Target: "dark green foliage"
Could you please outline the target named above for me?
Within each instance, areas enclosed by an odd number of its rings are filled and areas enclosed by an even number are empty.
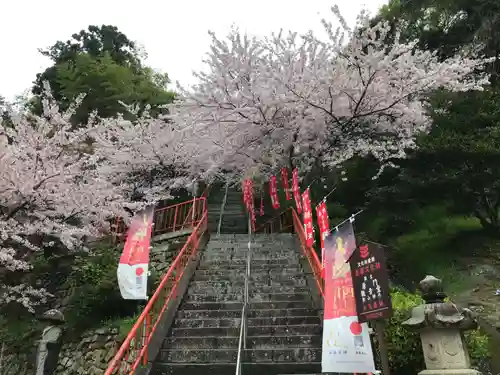
[[[86,123],[90,113],[96,111],[100,117],[112,117],[122,112],[133,119],[126,109],[120,102],[127,104],[139,104],[142,111],[148,104],[152,109],[152,115],[156,115],[162,112],[160,107],[173,101],[175,95],[167,90],[168,76],[154,71],[141,65],[140,57],[136,47],[129,39],[114,26],[104,25],[100,27],[92,26],[73,35],[71,40],[64,42],[58,41],[51,47],[40,52],[53,60],[53,65],[38,75],[32,91],[36,95],[31,103],[34,113],[41,113],[41,104],[40,99],[43,95],[43,83],[48,81],[53,97],[64,111],[81,93],[86,95],[83,101],[72,118],[74,124]]]

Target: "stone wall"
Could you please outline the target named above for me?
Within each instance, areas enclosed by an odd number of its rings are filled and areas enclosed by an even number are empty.
[[[91,330],[83,335],[80,342],[76,343],[69,343],[64,346],[60,354],[60,359],[58,367],[56,371],[56,375],[75,375],[79,374],[94,375],[102,375],[106,369],[108,364],[118,350],[120,343],[118,328],[99,328],[101,329]]]

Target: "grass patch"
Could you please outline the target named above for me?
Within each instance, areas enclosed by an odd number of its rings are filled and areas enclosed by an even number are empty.
[[[141,313],[138,313],[129,317],[112,319],[108,320],[102,322],[102,326],[110,328],[118,328],[118,335],[117,337],[119,341],[123,341],[131,330],[138,319]]]
[[[477,219],[470,217],[447,215],[445,207],[429,207],[415,212],[412,230],[390,240],[391,252],[389,256],[389,262],[396,281],[408,287],[414,287],[427,273],[443,279],[450,290],[456,291],[466,287],[467,283],[466,277],[460,271],[461,265],[459,255],[471,255],[470,246],[471,239],[479,237],[482,231],[482,227]]]

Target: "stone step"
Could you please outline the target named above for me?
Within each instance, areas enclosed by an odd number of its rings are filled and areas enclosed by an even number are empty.
[[[281,274],[275,272],[271,273],[250,274],[250,283],[255,282],[262,282],[270,284],[271,282],[280,283],[280,282],[289,283],[289,284],[296,281],[299,283],[305,283],[307,273],[289,273]],[[196,272],[193,277],[193,281],[208,281],[208,282],[216,280],[219,281],[244,282],[244,273],[220,272],[215,274],[207,272]]]
[[[162,363],[160,362],[155,364],[150,374],[155,375],[234,375],[236,370],[236,362],[232,363],[218,363],[214,364],[194,363]],[[242,374],[274,375],[303,374],[317,374],[321,373],[321,362],[299,363],[244,363],[242,365]]]
[[[248,327],[247,336],[250,340],[252,336],[278,335],[280,336],[309,335],[318,335],[322,333],[322,326],[318,324],[311,324],[307,325],[303,324],[301,325],[296,325],[280,326],[276,325],[266,326],[256,326]],[[213,327],[191,328],[184,327],[180,328],[173,328],[171,337],[194,337],[227,336],[236,337],[239,335],[240,327]]]
[[[297,272],[302,270],[300,264],[295,263],[281,264],[277,264],[265,263],[257,264],[253,263],[255,264],[251,264],[251,272],[260,272],[268,270],[270,271],[281,270],[293,270]],[[228,263],[225,265],[219,265],[218,263],[210,262],[203,262],[199,265],[198,270],[218,270],[216,271],[225,270],[243,271],[247,269],[247,265],[243,263]]]
[[[244,293],[244,281],[237,284],[233,283],[223,283],[208,285],[204,283],[195,282],[190,284],[188,293],[215,295],[231,293]],[[263,294],[276,293],[310,293],[310,288],[306,286],[286,285],[256,285],[249,283],[249,289],[250,293],[254,292]]]
[[[207,319],[218,318],[240,318],[243,310],[239,309],[237,310],[180,310],[177,315],[177,318],[184,319],[202,319],[209,318]],[[297,308],[290,308],[292,309],[278,310],[274,309],[252,310],[247,312],[247,318],[270,317],[282,317],[287,316],[291,317],[298,316],[319,316],[317,310],[313,309]]]
[[[265,287],[277,286],[275,287],[284,286],[284,287],[291,286],[297,286],[302,287],[307,285],[305,277],[300,278],[296,278],[287,280],[268,279],[260,281],[258,280],[249,280],[249,284],[250,288],[254,287],[255,288],[262,287],[267,286]],[[244,286],[245,283],[244,278],[242,278],[235,280],[226,280],[222,279],[218,280],[193,280],[189,286],[196,285],[200,287],[204,286],[208,289],[211,288],[224,287],[229,285],[238,286]]]
[[[203,302],[183,301],[179,310],[241,310],[243,306],[242,302]],[[253,310],[264,310],[271,309],[269,310],[282,309],[295,309],[293,308],[309,309],[313,307],[310,301],[281,301],[279,302],[255,302],[249,303],[248,308],[250,312]]]
[[[264,302],[301,301],[311,301],[311,297],[309,293],[260,293],[252,290],[249,294],[250,303],[257,302]],[[191,293],[187,295],[186,302],[228,302],[232,301],[237,302],[244,300],[243,292],[234,292],[232,293],[222,294],[224,293],[210,295],[204,294],[197,294]]]
[[[190,311],[193,310],[200,310],[204,311],[209,310],[219,311],[234,310],[242,310],[243,306],[243,302],[223,302],[225,303],[217,302],[197,302],[189,301],[184,300],[179,307],[179,311],[186,310]]]
[[[321,347],[322,343],[322,335],[303,335],[285,336],[253,336],[247,340],[247,348],[252,349],[281,348],[292,348],[299,347],[303,348],[310,347]],[[165,349],[188,349],[233,348],[238,348],[239,337],[224,337],[214,336],[212,337],[169,337],[164,340],[162,347]]]
[[[239,317],[227,318],[217,318],[215,319],[203,318],[191,319],[193,318],[181,319],[176,319],[173,327],[178,328],[238,328],[241,324],[241,313]],[[321,324],[319,316],[314,316],[276,317],[267,317],[249,318],[247,319],[248,327],[259,326],[284,325],[298,325],[317,324]]]
[[[289,276],[304,275],[299,265],[295,266],[290,266],[278,268],[257,268],[251,269],[250,277],[254,280],[256,276],[266,276],[270,275],[271,277],[276,276]],[[202,268],[198,268],[195,273],[194,277],[195,281],[197,276],[212,276],[212,280],[217,280],[219,276],[232,276],[236,279],[243,277],[246,272],[246,268],[242,268],[224,269]]]
[[[210,264],[216,267],[246,266],[248,261],[247,254],[243,256],[237,256],[232,254],[216,255],[208,253],[205,253],[201,260],[201,264]],[[295,264],[299,263],[300,258],[298,255],[284,256],[278,256],[268,255],[270,256],[253,254],[250,258],[250,266],[264,266],[271,265],[269,266]]]
[[[160,350],[157,359],[162,362],[181,363],[235,363],[237,360],[238,352],[237,348],[233,349],[216,348],[214,349],[193,349],[189,350],[181,349]],[[281,348],[279,349],[257,349],[243,350],[242,357],[243,362],[279,362],[284,363],[288,362],[297,363],[301,363],[317,362],[321,361],[321,348]]]

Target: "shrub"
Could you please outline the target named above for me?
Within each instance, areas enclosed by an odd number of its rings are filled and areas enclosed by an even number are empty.
[[[75,329],[87,329],[99,325],[104,321],[134,316],[145,305],[146,301],[123,300],[118,287],[117,274],[117,268],[120,250],[115,248],[107,249],[97,249],[95,255],[78,257],[75,261],[73,269],[64,286],[68,291],[69,296],[65,313],[69,326]],[[158,275],[152,274],[148,281],[148,288],[153,288],[157,285]]]

